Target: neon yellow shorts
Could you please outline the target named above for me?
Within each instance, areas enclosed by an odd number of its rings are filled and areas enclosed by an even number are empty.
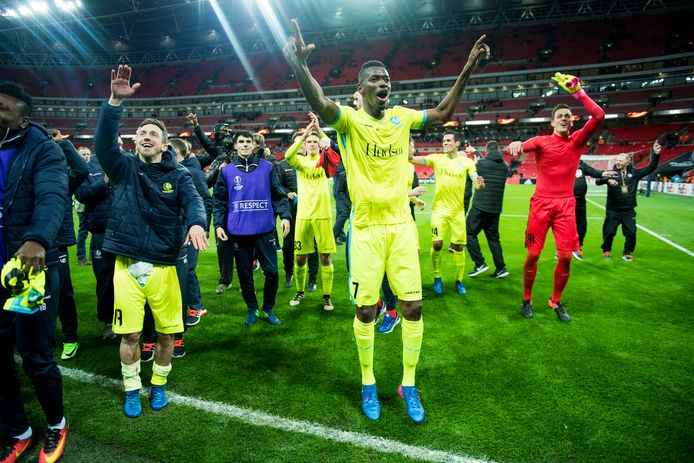
[[[114,304],[113,331],[117,334],[127,334],[141,332],[143,327],[145,301],[149,303],[153,315],[156,331],[163,334],[171,334],[183,332],[182,307],[182,298],[175,266],[154,265],[151,274],[148,278],[146,284],[142,287],[128,269],[128,265],[132,264],[132,259],[117,255],[114,272]]]
[[[326,254],[332,254],[336,252],[336,245],[333,234],[331,219],[296,219],[295,242],[295,255],[305,255],[315,253],[314,244],[314,238],[319,253]]]
[[[432,211],[431,218],[431,231],[432,241],[440,241],[444,240],[450,230],[450,242],[454,244],[465,245],[467,240],[466,233],[466,217],[464,212],[456,213],[452,213],[445,211]]]
[[[350,271],[349,286],[352,300],[357,306],[372,305],[377,303],[380,293],[384,271],[387,272],[389,284],[400,300],[409,301],[421,300],[422,296],[420,267],[415,234],[413,230],[412,221],[400,224],[390,225],[369,225],[361,227],[353,226],[350,232]]]

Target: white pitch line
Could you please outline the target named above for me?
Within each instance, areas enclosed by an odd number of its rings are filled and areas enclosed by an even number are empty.
[[[407,444],[397,441],[367,434],[342,430],[300,420],[293,420],[251,409],[218,402],[183,396],[167,390],[167,395],[171,403],[190,407],[208,413],[232,418],[252,426],[263,426],[294,433],[312,436],[328,441],[354,445],[369,450],[379,451],[383,453],[400,454],[406,457],[427,462],[454,463],[496,463],[491,460],[476,458]],[[91,373],[77,369],[60,366],[60,370],[64,376],[80,382],[95,384],[103,387],[114,388],[122,388],[122,382],[108,377]],[[144,390],[140,393],[145,394]]]
[[[636,226],[640,229],[647,233],[679,250],[692,257],[694,257],[694,252],[693,252],[655,232],[641,225],[637,224]],[[588,202],[594,205],[603,210],[606,210],[606,208],[598,203],[587,198],[587,202]]]

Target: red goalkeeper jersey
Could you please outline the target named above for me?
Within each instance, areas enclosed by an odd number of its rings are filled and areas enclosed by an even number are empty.
[[[534,152],[537,163],[537,179],[535,195],[539,197],[552,198],[564,198],[573,197],[573,190],[575,179],[575,174],[586,144],[596,132],[604,117],[604,111],[589,96],[585,95],[579,99],[589,113],[591,117],[582,129],[577,130],[566,137],[553,134],[549,136],[539,136],[531,138],[522,144],[523,153]]]

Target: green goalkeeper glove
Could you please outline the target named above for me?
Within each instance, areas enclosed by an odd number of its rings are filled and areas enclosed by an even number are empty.
[[[564,74],[557,72],[551,79],[553,80],[561,87],[570,94],[571,94],[574,99],[578,99],[585,95],[585,91],[581,87],[579,78],[575,76],[568,74]]]

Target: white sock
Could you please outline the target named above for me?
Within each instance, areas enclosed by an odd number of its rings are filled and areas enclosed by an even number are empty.
[[[54,425],[49,425],[48,428],[50,430],[58,429],[59,430],[64,428],[66,424],[66,420],[64,416],[63,417],[62,419],[58,424]]]
[[[31,427],[27,427],[29,428],[23,433],[17,436],[11,436],[14,438],[20,440],[24,440],[30,438],[33,434],[32,429]]]

